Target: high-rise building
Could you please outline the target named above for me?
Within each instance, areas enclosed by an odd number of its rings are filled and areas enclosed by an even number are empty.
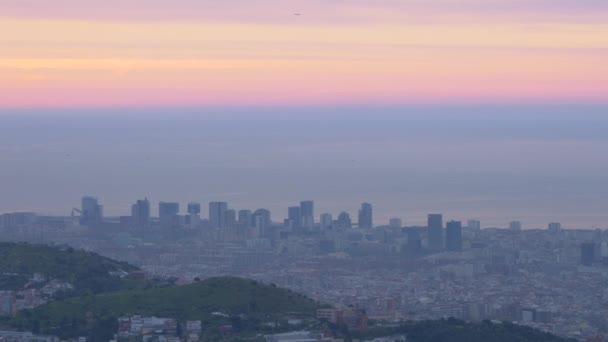
[[[193,214],[200,215],[201,211],[201,204],[196,202],[189,202],[187,208],[188,214]]]
[[[509,229],[513,231],[521,231],[523,228],[522,222],[518,221],[511,221],[509,225]]]
[[[405,246],[405,250],[406,254],[413,255],[417,255],[421,250],[422,244],[419,231],[415,228],[406,228],[405,230],[407,238],[407,243]]]
[[[312,229],[314,226],[314,202],[312,201],[308,200],[306,201],[301,201],[300,204],[301,226],[305,228]]]
[[[581,244],[581,264],[587,266],[591,266],[594,262],[596,258],[596,244],[592,242],[585,242]]]
[[[444,246],[443,237],[443,219],[442,214],[429,214],[427,219],[428,235],[428,241],[429,249],[434,251],[438,251],[443,250]]]
[[[348,229],[352,228],[352,222],[350,216],[347,212],[341,212],[338,216],[338,217],[336,221],[336,228],[341,229]]]
[[[139,200],[134,204],[132,205],[131,209],[132,219],[135,226],[140,227],[148,227],[150,222],[150,204],[146,197],[144,200]]]
[[[403,226],[403,222],[402,219],[398,218],[391,218],[389,221],[389,226],[392,228],[400,228]]]
[[[553,223],[549,223],[548,228],[549,231],[553,233],[557,233],[561,231],[562,230],[561,223],[555,222],[551,222]]]
[[[288,207],[288,219],[290,226],[294,228],[298,228],[301,227],[301,222],[302,218],[300,208],[299,206]]]
[[[362,203],[361,208],[359,211],[358,220],[359,220],[358,224],[359,228],[365,229],[369,229],[373,228],[372,206],[370,203]]]
[[[81,202],[81,214],[80,223],[84,225],[88,225],[101,223],[103,219],[103,206],[98,203],[98,199],[94,197],[90,196],[83,196]]]
[[[238,215],[238,222],[240,226],[247,228],[252,227],[252,211],[250,210],[239,210]]]
[[[446,249],[449,251],[461,251],[463,246],[462,233],[462,226],[460,221],[449,221],[446,225]]]
[[[170,227],[176,225],[178,220],[179,208],[179,203],[175,202],[159,202],[159,218],[161,227]]]
[[[266,235],[269,228],[271,224],[270,211],[264,208],[255,210],[252,216],[253,222],[254,222],[253,226],[257,235],[262,236]]]
[[[195,228],[199,226],[201,222],[200,216],[201,210],[201,204],[196,202],[190,202],[187,206],[187,210],[188,214],[186,217],[186,222],[190,227],[191,228]]]
[[[479,220],[468,220],[467,224],[467,228],[471,230],[480,230],[481,228],[481,224]]]
[[[324,213],[320,215],[320,226],[321,230],[326,230],[331,228],[333,219],[331,214],[329,213]]]
[[[225,227],[226,212],[228,209],[226,202],[209,202],[209,223],[212,228],[220,228]]]
[[[233,209],[229,209],[225,211],[225,226],[228,227],[234,227],[236,224],[236,211]]]

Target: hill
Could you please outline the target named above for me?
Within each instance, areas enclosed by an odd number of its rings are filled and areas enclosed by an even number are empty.
[[[536,329],[507,322],[495,322],[485,321],[477,323],[466,322],[452,318],[448,319],[416,322],[406,322],[398,326],[389,328],[377,327],[365,332],[353,332],[343,331],[337,333],[347,340],[354,339],[372,339],[376,337],[391,336],[406,334],[408,341],[415,342],[442,342],[446,341],[455,342],[511,342],[515,341],[520,342],[568,342],[576,340],[559,337]]]
[[[79,297],[50,302],[31,311],[24,311],[9,322],[12,327],[44,334],[56,335],[65,338],[79,336],[87,336],[94,340],[107,340],[117,330],[117,318],[128,315],[136,315],[175,318],[182,322],[186,320],[203,320],[203,326],[216,327],[224,322],[233,325],[237,332],[259,331],[264,322],[275,322],[286,316],[295,315],[301,317],[313,318],[318,304],[304,296],[287,290],[245,279],[228,277],[210,279],[187,285],[124,291]],[[214,311],[222,313],[213,315]]]
[[[35,245],[24,243],[0,243],[0,290],[20,290],[33,280],[35,273],[43,277],[33,286],[41,286],[46,282],[55,279],[72,284],[74,288],[70,295],[78,295],[88,293],[93,294],[143,286],[141,281],[132,280],[124,278],[125,274],[139,269],[127,263],[113,260],[93,253],[66,247],[57,247],[42,245]]]

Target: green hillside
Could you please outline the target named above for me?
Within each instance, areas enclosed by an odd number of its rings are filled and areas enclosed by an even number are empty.
[[[73,294],[96,293],[108,292],[142,285],[137,282],[124,279],[114,273],[136,271],[137,267],[101,256],[97,254],[69,248],[62,248],[43,245],[35,245],[23,243],[0,243],[0,290],[18,290],[28,283],[35,273],[43,274],[48,280],[57,279],[71,283],[75,288]]]
[[[202,320],[205,326],[217,326],[222,319],[244,331],[259,329],[262,322],[275,321],[286,315],[295,315],[313,318],[318,304],[300,294],[287,290],[245,279],[226,277],[209,279],[189,285],[126,291],[65,299],[60,301],[54,301],[30,311],[22,312],[10,322],[11,327],[64,337],[72,337],[81,335],[97,338],[106,339],[116,330],[118,317],[137,314],[147,316],[175,318],[181,321],[188,320]],[[227,314],[224,318],[212,315],[213,311]]]
[[[388,328],[384,327],[375,327],[366,332],[357,332],[339,331],[336,333],[348,341],[352,339],[372,339],[376,337],[406,335],[408,340],[414,342],[443,342],[447,341],[454,342],[535,342],[573,342],[577,340],[562,338],[536,329],[507,322],[495,323],[488,321],[476,323],[466,322],[452,318],[449,319],[415,322],[406,322],[398,326]],[[335,329],[340,330],[338,327],[332,327]]]

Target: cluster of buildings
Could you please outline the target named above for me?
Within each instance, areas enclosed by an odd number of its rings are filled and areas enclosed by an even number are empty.
[[[186,214],[180,214],[179,203],[160,202],[158,217],[152,217],[148,199],[139,200],[133,204],[131,217],[105,217],[84,225],[81,212],[87,212],[84,205],[70,217],[47,217],[11,214],[11,224],[0,229],[0,238],[7,240],[68,244],[140,266],[149,274],[178,278],[181,284],[200,278],[229,275],[245,277],[293,289],[335,307],[354,307],[364,309],[369,318],[393,321],[455,317],[473,321],[488,319],[506,320],[539,328],[559,335],[579,338],[608,337],[608,291],[605,285],[608,281],[608,230],[566,230],[557,222],[549,223],[546,229],[524,229],[522,222],[514,221],[503,227],[484,227],[477,219],[463,222],[445,220],[442,214],[429,214],[425,226],[404,226],[400,219],[395,218],[382,225],[374,221],[372,204],[363,203],[355,220],[345,211],[334,217],[330,212],[316,215],[313,201],[304,201],[287,209],[285,220],[273,220],[269,209],[233,210],[224,202],[209,202],[207,217],[202,217],[200,203],[188,203]],[[87,200],[86,206],[101,214],[101,204]]]
[[[23,288],[19,290],[4,290],[0,289],[0,316],[10,316],[14,315],[18,312],[27,309],[31,309],[44,304],[53,298],[59,292],[74,290],[72,284],[55,279],[48,281],[44,275],[40,274],[35,274]]]
[[[187,321],[183,326],[181,332],[178,328],[179,322],[175,319],[170,318],[144,317],[137,315],[132,316],[122,317],[118,319],[117,341],[122,341],[135,339],[139,341],[158,342],[180,342],[184,341],[191,342],[199,342],[202,331],[201,321]]]

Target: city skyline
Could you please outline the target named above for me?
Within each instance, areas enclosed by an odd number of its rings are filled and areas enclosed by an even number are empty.
[[[195,216],[199,225],[203,219],[207,221],[210,227],[219,228],[226,228],[238,223],[251,222],[251,226],[255,226],[255,220],[251,220],[253,215],[254,219],[257,211],[264,211],[269,215],[265,224],[284,225],[292,229],[323,229],[325,224],[339,223],[341,214],[351,214],[348,210],[337,213],[322,211],[316,215],[312,214],[312,223],[308,225],[303,225],[311,210],[316,205],[313,200],[300,201],[300,206],[292,207],[286,207],[283,214],[278,213],[263,207],[255,207],[257,209],[231,208],[229,202],[208,201],[208,212],[201,210],[203,202],[189,201],[182,211],[179,201],[173,202],[161,201],[157,202],[157,211],[152,211],[148,197],[136,200],[130,207],[130,215],[103,215],[103,205],[97,196],[86,195],[81,198],[81,209],[75,207],[71,209],[71,216],[78,214],[80,224],[98,224],[105,218],[111,219],[131,217],[133,225],[143,228],[149,227],[152,218],[158,219],[161,227],[167,224],[166,220],[174,220],[180,215],[188,222]],[[376,227],[396,227],[394,222],[399,222],[399,227],[426,227],[429,231],[429,249],[438,250],[448,244],[449,237],[447,232],[451,226],[459,230],[463,227],[476,230],[487,228],[501,228],[516,231],[524,230],[522,221],[515,221],[505,222],[505,226],[484,226],[480,220],[471,218],[465,219],[450,219],[444,223],[444,214],[432,213],[426,215],[427,221],[426,225],[404,222],[403,218],[397,215],[391,216],[383,222],[372,221],[373,205],[368,202],[361,202],[361,208],[357,210],[359,221],[351,220],[352,225],[359,229],[372,229]],[[561,222],[548,221],[546,227],[531,227],[527,229],[546,229],[552,232],[558,232],[562,230]],[[28,213],[18,211],[4,214]],[[338,221],[332,221],[331,217],[336,217]],[[581,229],[576,227],[569,228],[564,229]],[[458,251],[458,246],[452,248]],[[66,217],[69,215],[56,215]],[[303,206],[308,209],[302,210]],[[461,232],[455,233],[460,236]],[[453,242],[449,243],[454,246]]]

